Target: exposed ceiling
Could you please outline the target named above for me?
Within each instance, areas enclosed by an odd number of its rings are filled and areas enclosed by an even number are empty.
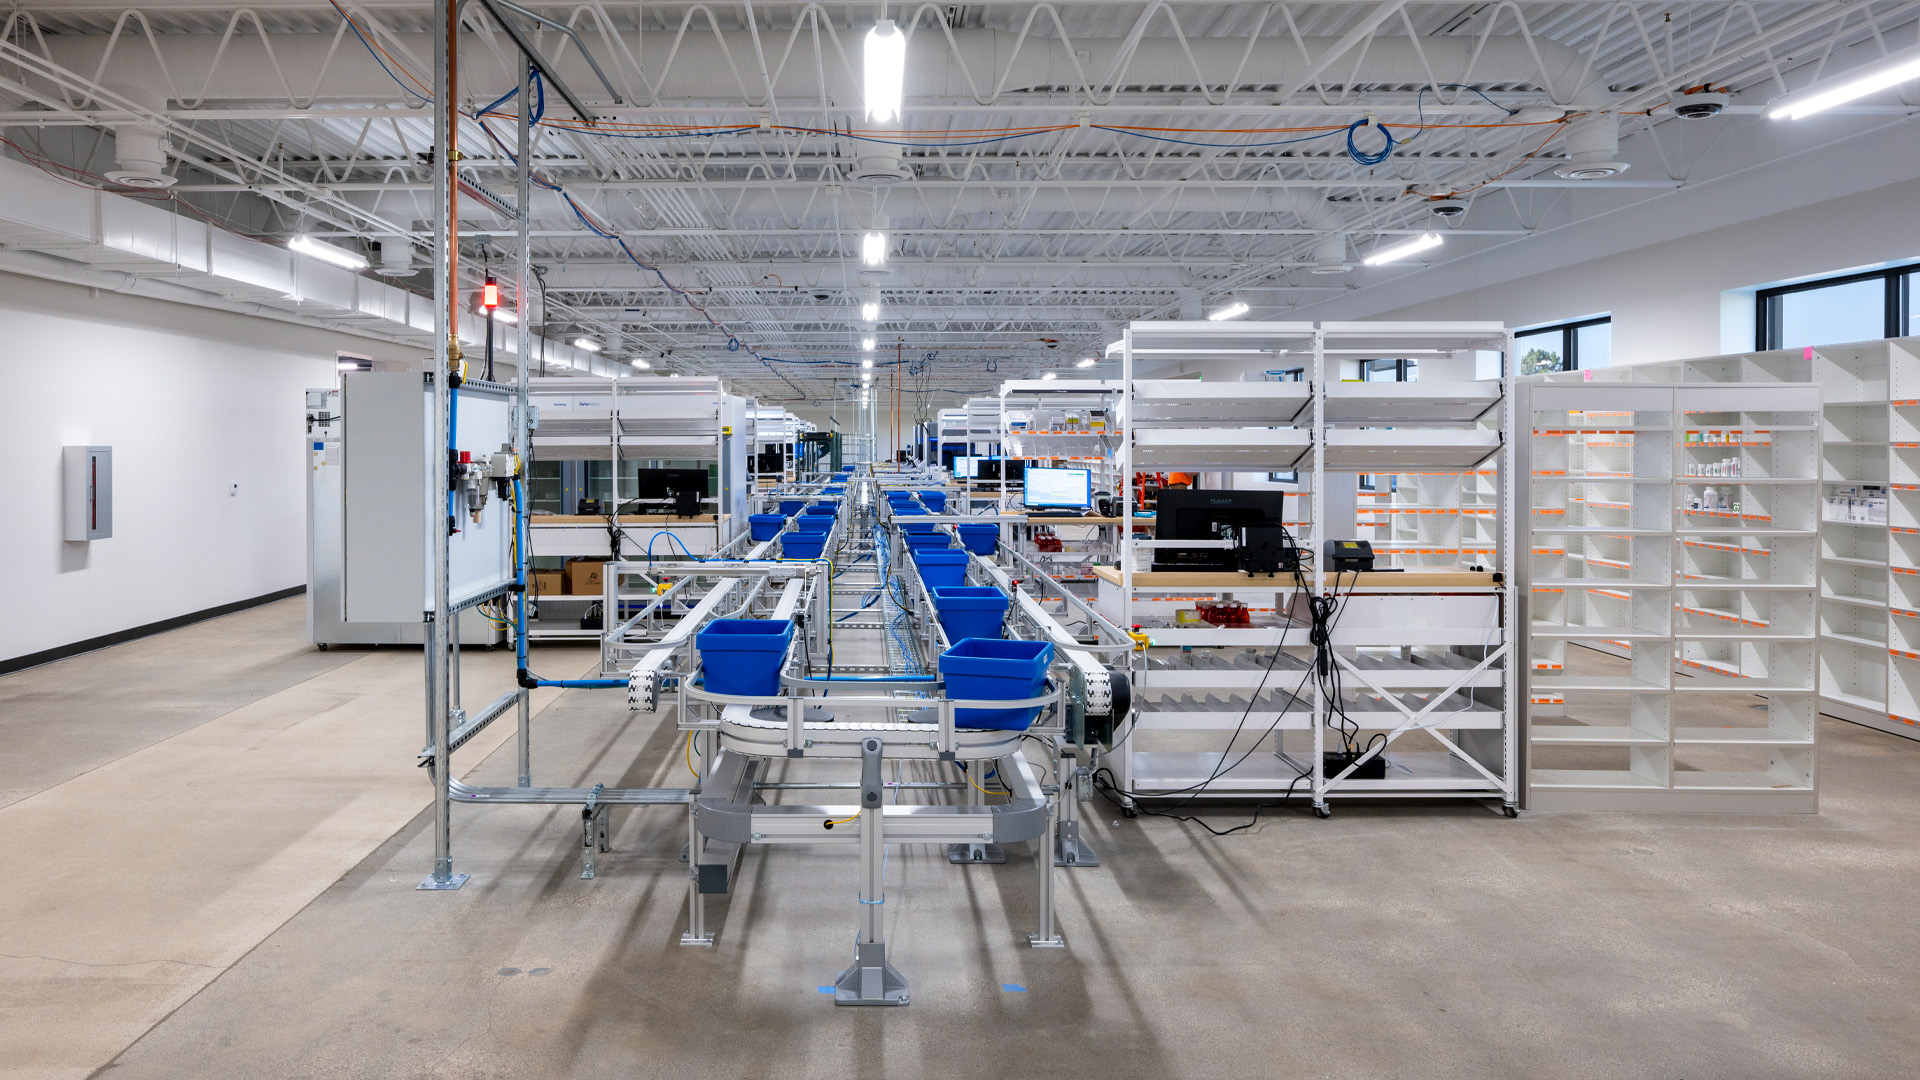
[[[865,119],[860,51],[877,6],[781,3],[527,5],[577,31],[605,83],[572,39],[512,14],[597,122],[586,125],[550,83],[531,146],[539,186],[529,201],[534,261],[546,287],[535,321],[555,341],[586,334],[660,369],[717,374],[765,402],[821,404],[857,383],[860,359],[900,360],[904,387],[930,406],[1096,355],[1130,319],[1196,316],[1237,300],[1265,319],[1384,276],[1422,273],[1423,261],[1359,268],[1365,252],[1436,229],[1453,255],[1613,212],[1639,198],[1712,178],[1716,147],[1761,124],[1767,99],[1913,40],[1920,3],[1675,0],[1652,2],[1053,3],[892,8],[909,37],[904,120],[890,125]],[[431,259],[433,11],[427,5],[269,0],[239,10],[196,0],[142,6],[42,0],[7,13],[0,42],[0,123],[15,155],[85,184],[161,168],[173,186],[145,196],[237,231],[282,242],[299,232],[420,269]],[[516,51],[478,3],[466,6],[457,76],[463,180],[459,225],[469,290],[487,263],[511,281],[514,189]],[[1731,88],[1733,105],[1711,120],[1677,119],[1668,102],[1701,85]],[[888,236],[884,272],[862,266],[861,235],[877,228]],[[1618,175],[1563,179],[1572,154],[1585,163],[1632,163]],[[1855,120],[1914,111],[1886,95],[1847,110]],[[1465,204],[1456,218],[1431,213],[1441,195]],[[430,272],[396,277],[430,290]]]

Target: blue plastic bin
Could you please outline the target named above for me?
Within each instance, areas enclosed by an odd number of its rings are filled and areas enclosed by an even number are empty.
[[[769,696],[781,693],[779,673],[795,631],[792,620],[719,619],[711,622],[696,635],[696,646],[700,652],[705,673],[705,688],[711,692],[730,695]]]
[[[913,558],[924,584],[930,589],[938,587],[954,587],[964,585],[970,557],[966,552],[949,549],[928,548],[912,551]]]
[[[906,518],[897,522],[899,528],[907,535],[925,535],[933,532],[938,528],[937,524],[931,521],[926,521],[910,518]]]
[[[969,552],[985,556],[993,556],[997,551],[999,529],[997,525],[984,523],[978,524],[961,523],[956,526],[962,544]]]
[[[908,550],[910,554],[917,554],[923,551],[938,551],[951,550],[950,539],[944,534],[910,534],[905,537]]]
[[[949,641],[958,641],[969,638],[1000,638],[1010,600],[999,588],[988,586],[949,586],[929,589],[942,627]]]
[[[946,496],[943,491],[934,490],[918,491],[919,500],[933,513],[938,514],[945,512]]]
[[[787,518],[779,514],[756,514],[749,517],[751,539],[756,543],[773,539],[781,530]]]
[[[778,509],[781,516],[790,517],[800,512],[806,505],[806,499],[787,499],[779,502]]]
[[[838,502],[820,503],[806,507],[802,512],[802,516],[818,516],[831,517],[838,514]]]
[[[1016,700],[1039,696],[1046,692],[1046,677],[1053,658],[1053,644],[1046,642],[969,638],[960,641],[940,656],[939,669],[945,683],[948,698],[958,700]],[[1025,730],[1037,716],[1040,706],[1009,709],[962,708],[955,711],[956,726],[976,729]]]
[[[823,488],[823,495],[836,496],[843,495],[845,491],[845,486],[828,486]]]
[[[803,533],[814,534],[824,534],[830,531],[836,519],[830,516],[820,515],[802,515],[793,519],[797,530]]]
[[[828,536],[826,531],[803,531],[786,533],[781,540],[783,558],[809,560],[820,557]]]

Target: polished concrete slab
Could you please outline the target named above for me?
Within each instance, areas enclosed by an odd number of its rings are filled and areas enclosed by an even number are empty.
[[[352,661],[363,651],[321,651],[304,641],[304,597],[276,602],[0,678],[0,789],[0,807]]]
[[[181,729],[54,783],[79,755],[42,754],[43,773],[19,772],[39,789],[0,809],[5,871],[0,885],[0,1076],[86,1077],[234,963],[417,815],[431,792],[414,758],[423,742],[419,651],[333,651],[319,664],[300,652],[298,600],[260,614],[272,629],[209,643],[204,626],[140,643],[160,676],[151,681],[156,710],[120,737],[122,743]],[[43,710],[32,693],[9,693],[14,727],[50,726],[30,746],[95,732],[89,723],[62,726],[91,709],[140,711],[139,664],[123,664],[113,648],[27,672],[42,684],[66,688]],[[513,656],[506,652],[468,657],[469,688],[495,695],[513,684]],[[513,734],[511,722],[482,732],[470,745],[471,763]],[[242,685],[222,685],[195,699],[194,686],[228,679]],[[193,725],[188,716],[216,714]],[[557,695],[543,691],[536,707]]]
[[[1531,814],[1509,821],[1473,805],[1341,803],[1326,822],[1288,806],[1229,838],[1161,818],[1124,819],[1098,801],[1085,807],[1102,867],[1057,872],[1063,951],[1030,950],[1038,868],[1032,851],[1016,845],[1006,866],[952,867],[941,852],[897,844],[888,855],[885,913],[895,963],[912,983],[906,1009],[836,1009],[820,991],[850,959],[859,910],[853,851],[788,848],[750,850],[733,896],[709,903],[714,948],[685,948],[684,811],[616,809],[613,848],[582,881],[577,809],[456,807],[454,857],[474,879],[457,893],[415,891],[432,862],[418,749],[418,655],[369,653],[0,810],[8,870],[0,905],[0,1076],[223,1077],[953,1077],[1057,1074],[1122,1077],[1911,1077],[1920,1045],[1920,936],[1910,906],[1920,875],[1920,745],[1835,721],[1822,725],[1822,813],[1816,816]],[[684,786],[687,752],[668,715],[631,715],[610,692],[567,691],[535,720],[537,783]],[[473,746],[475,782],[512,783],[512,748]],[[585,670],[587,650],[551,648],[537,659],[544,671]],[[500,676],[484,654],[468,655],[474,686]],[[822,765],[791,763],[775,779],[821,777]],[[75,710],[103,687],[71,678]],[[1246,820],[1231,807],[1207,811],[1216,826]]]
[[[1831,721],[1824,726],[1824,812],[1817,816],[1529,814],[1510,822],[1474,805],[1340,804],[1331,821],[1283,808],[1246,833],[1215,839],[1194,826],[1089,807],[1102,867],[1059,872],[1063,951],[1030,950],[1037,872],[1032,851],[1015,848],[1006,866],[951,867],[939,851],[896,845],[889,856],[885,910],[895,963],[911,981],[913,1004],[901,1010],[835,1008],[821,990],[850,959],[858,914],[854,853],[788,848],[750,851],[737,892],[710,912],[719,939],[712,950],[677,945],[685,920],[684,817],[675,810],[622,810],[596,880],[580,880],[578,813],[520,808],[461,809],[455,857],[474,882],[456,894],[413,892],[431,853],[419,818],[114,1062],[111,1077],[405,1076],[410,1077],[966,1077],[970,1076],[1576,1078],[1912,1077],[1920,1055],[1920,937],[1908,899],[1920,877],[1920,746]],[[635,716],[589,692],[569,692],[541,721],[544,781],[683,784],[684,749],[663,717]],[[504,782],[512,763],[502,750],[477,775]],[[1227,825],[1245,813],[1222,808],[1208,816]]]

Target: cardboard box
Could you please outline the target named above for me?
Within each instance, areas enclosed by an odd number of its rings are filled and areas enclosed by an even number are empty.
[[[567,564],[568,587],[567,593],[573,595],[598,595],[602,593],[604,559],[572,559]]]
[[[564,595],[566,574],[564,570],[532,570],[530,576],[530,589],[536,595]]]

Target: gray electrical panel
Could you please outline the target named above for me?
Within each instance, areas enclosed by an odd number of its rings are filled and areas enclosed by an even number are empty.
[[[68,541],[84,542],[112,537],[112,448],[105,446],[65,446],[63,450],[63,471],[64,505],[63,538]]]
[[[430,468],[445,459],[444,452],[428,454],[431,393],[418,372],[347,372],[339,390],[307,390],[309,543],[308,630],[315,644],[424,644],[424,611],[431,606],[427,578],[429,513],[437,524],[446,521],[444,508],[430,508]],[[451,542],[454,603],[510,580],[511,515],[504,500],[491,499],[476,522],[464,511],[457,516],[461,530]],[[459,446],[489,452],[509,437],[510,402],[500,393],[464,387],[460,393]],[[505,637],[476,610],[468,609],[458,619],[459,638],[465,644],[493,644]]]

